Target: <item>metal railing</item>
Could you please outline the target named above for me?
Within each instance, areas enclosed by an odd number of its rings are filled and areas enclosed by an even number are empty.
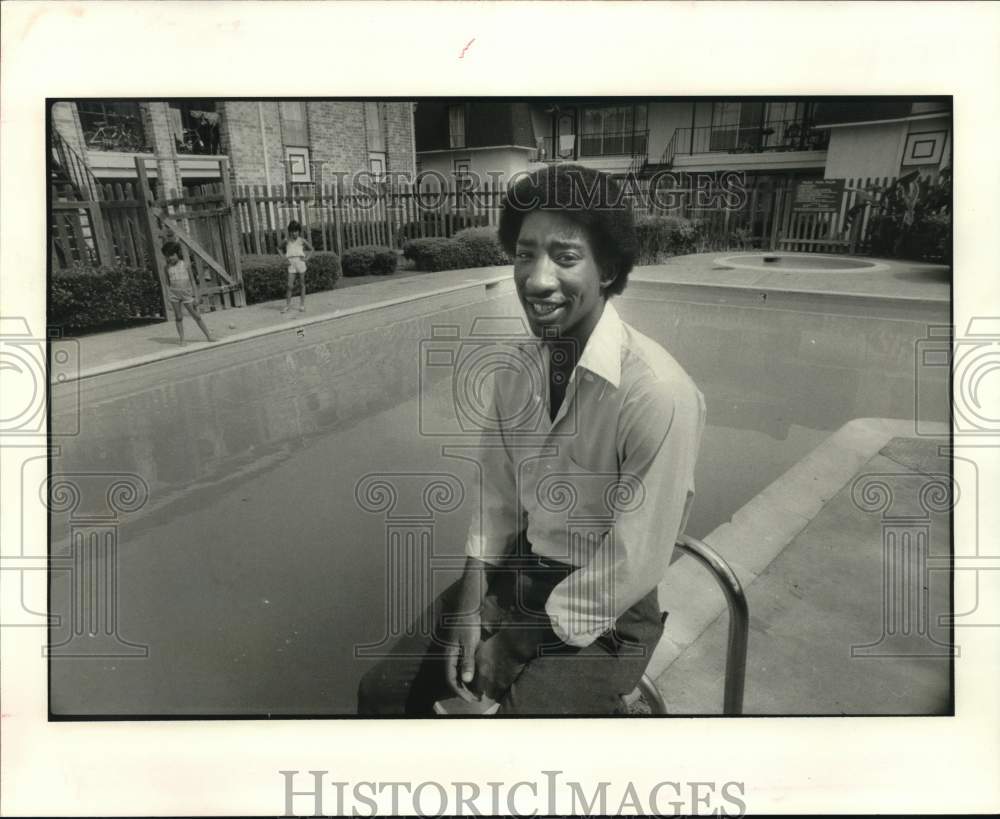
[[[717,152],[744,153],[819,150],[825,150],[829,142],[829,130],[816,129],[803,119],[770,121],[751,126],[731,125],[720,126],[716,125],[676,129],[661,162],[668,163],[674,156]]]
[[[740,581],[730,566],[716,551],[700,540],[684,535],[678,539],[677,546],[686,554],[694,558],[709,570],[725,595],[729,611],[729,622],[723,711],[725,715],[734,716],[742,714],[749,630],[749,613],[747,600]]]
[[[538,139],[535,160],[549,162],[568,161],[573,159],[608,156],[637,156],[646,157],[648,150],[648,130],[638,131],[606,132],[568,135],[558,138],[546,137]]]
[[[53,126],[50,130],[51,137],[50,144],[53,161],[56,169],[61,170],[73,185],[81,198],[90,201],[97,201],[101,200],[100,186],[96,177],[82,158]]]

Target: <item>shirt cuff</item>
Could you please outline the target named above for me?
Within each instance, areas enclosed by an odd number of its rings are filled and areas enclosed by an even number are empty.
[[[465,555],[491,565],[497,565],[502,561],[506,551],[506,542],[500,543],[495,539],[475,534],[469,534],[466,541],[465,550]]]
[[[614,619],[586,618],[586,623],[574,622],[584,619],[578,615],[571,619],[569,612],[557,605],[552,605],[551,602],[546,604],[546,613],[548,614],[552,629],[556,637],[565,644],[579,648],[583,648],[589,646],[605,633],[614,627]]]

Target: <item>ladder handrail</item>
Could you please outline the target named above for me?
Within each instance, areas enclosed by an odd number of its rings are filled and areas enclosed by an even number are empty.
[[[694,558],[709,570],[725,595],[729,611],[729,622],[723,711],[725,715],[734,716],[742,714],[749,630],[749,613],[747,600],[740,581],[731,567],[716,551],[702,541],[687,535],[682,535],[675,544],[685,553]]]

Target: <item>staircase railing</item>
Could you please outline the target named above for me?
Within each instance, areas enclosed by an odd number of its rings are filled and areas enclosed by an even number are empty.
[[[672,167],[675,154],[675,142],[678,133],[678,129],[675,129],[662,155],[661,156],[659,164],[668,169]]]
[[[101,201],[100,185],[96,177],[81,157],[57,130],[54,126],[51,130],[51,146],[53,159],[68,177],[75,187],[81,198],[90,201]]]

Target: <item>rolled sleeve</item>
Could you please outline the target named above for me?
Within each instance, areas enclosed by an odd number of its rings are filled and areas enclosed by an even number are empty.
[[[623,411],[620,444],[621,460],[619,486],[616,492],[614,523],[598,546],[589,562],[556,586],[545,605],[554,633],[565,643],[580,647],[588,645],[613,627],[615,620],[662,582],[669,566],[677,537],[683,532],[694,497],[694,471],[705,420],[705,404],[701,394],[690,381],[684,383],[652,382],[627,401]]]

